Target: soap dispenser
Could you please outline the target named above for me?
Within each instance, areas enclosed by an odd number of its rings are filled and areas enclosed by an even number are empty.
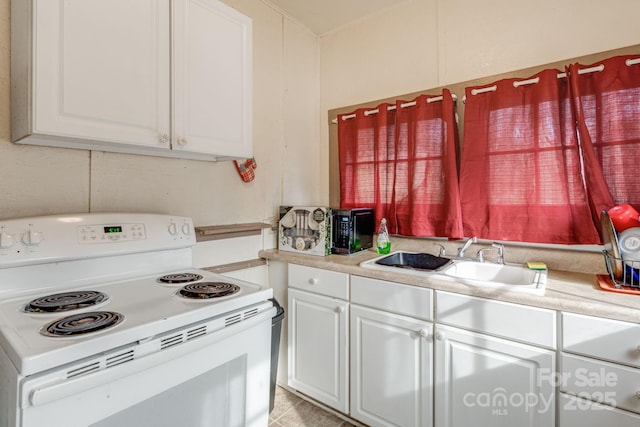
[[[378,254],[386,254],[390,253],[391,248],[391,244],[387,227],[386,219],[383,217],[380,223],[378,232],[377,237],[377,241],[376,245]]]

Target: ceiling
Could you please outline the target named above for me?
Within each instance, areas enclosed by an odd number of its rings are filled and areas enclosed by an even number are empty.
[[[316,34],[321,35],[367,16],[404,2],[409,0],[267,0],[281,10],[307,27]]]

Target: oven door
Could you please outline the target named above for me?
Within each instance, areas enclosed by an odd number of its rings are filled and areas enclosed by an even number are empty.
[[[18,427],[31,427],[49,425],[109,427],[137,426],[239,427],[243,426],[264,427],[268,425],[271,343],[271,321],[276,309],[270,308],[252,317],[197,338],[160,351],[154,351],[113,367],[70,379],[51,381],[51,374],[44,374],[42,378],[28,378],[22,383],[21,402],[18,409]]]

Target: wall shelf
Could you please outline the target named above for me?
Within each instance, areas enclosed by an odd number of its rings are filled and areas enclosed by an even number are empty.
[[[248,236],[259,235],[262,233],[262,229],[271,228],[271,224],[263,223],[249,223],[209,226],[195,227],[196,233],[196,241],[199,242]]]

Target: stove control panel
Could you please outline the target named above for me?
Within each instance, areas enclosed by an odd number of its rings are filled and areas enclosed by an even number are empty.
[[[196,242],[193,221],[188,217],[158,214],[126,213],[90,213],[86,214],[58,215],[0,220],[0,269],[18,266],[112,256],[185,249],[194,246]]]
[[[78,239],[79,243],[84,244],[119,242],[137,240],[142,240],[146,239],[145,223],[135,223],[131,224],[112,224],[90,225],[78,226]]]

